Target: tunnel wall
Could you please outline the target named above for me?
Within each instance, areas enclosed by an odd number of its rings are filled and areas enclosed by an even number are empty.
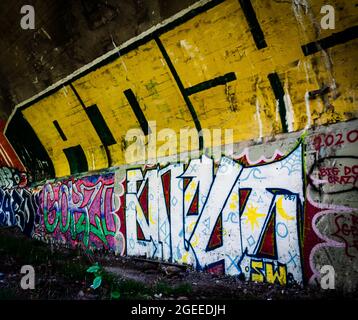
[[[350,1],[340,1],[336,15],[336,30],[317,30],[320,1],[296,7],[290,3],[227,0],[198,3],[80,70],[36,97],[17,106],[7,124],[4,134],[26,169],[30,184],[1,185],[0,225],[20,227],[26,234],[44,241],[88,248],[103,248],[122,255],[133,255],[193,265],[199,270],[237,275],[252,281],[311,284],[319,283],[321,266],[329,264],[335,268],[337,288],[355,291],[358,282],[357,139],[356,73],[358,65],[353,56],[357,43],[353,16],[346,14],[351,8]],[[217,137],[206,135],[190,144],[185,144],[182,129],[232,130],[233,149],[226,149],[225,134]],[[128,131],[140,128],[142,133],[137,140],[128,139]],[[151,140],[157,153],[153,158],[149,146]],[[145,149],[147,166],[143,164],[141,153]]]
[[[347,13],[354,10],[350,1],[340,1],[336,11],[336,30],[315,30],[322,2],[314,1],[309,8],[296,7],[289,3],[270,2],[266,3],[245,1],[228,0],[199,3],[194,8],[190,8],[124,44],[117,50],[98,60],[38,96],[23,103],[16,108],[7,124],[5,134],[25,166],[38,180],[103,169],[136,161],[125,157],[126,150],[130,147],[126,134],[130,129],[142,128],[146,136],[150,130],[149,122],[155,121],[157,132],[168,127],[179,137],[180,129],[185,128],[204,129],[233,129],[233,141],[237,142],[305,129],[314,126],[349,120],[358,117],[355,105],[357,64],[355,54],[357,43],[353,17]],[[177,140],[177,145],[157,157],[186,151]],[[204,136],[203,146],[210,147],[211,143]],[[217,140],[216,145],[226,142]]]
[[[282,136],[273,141],[248,146],[244,143],[236,144],[232,156],[218,159],[202,155],[187,162],[165,163],[152,166],[142,165],[127,165],[101,173],[85,174],[50,181],[37,187],[3,186],[0,190],[0,226],[17,226],[27,235],[48,243],[57,243],[74,248],[79,246],[85,249],[104,249],[120,255],[134,255],[176,263],[193,265],[196,269],[222,274],[241,276],[247,280],[286,284],[297,282],[301,284],[319,284],[321,266],[330,265],[335,269],[336,288],[352,291],[357,288],[358,254],[357,239],[358,217],[357,188],[358,120],[328,126]]]

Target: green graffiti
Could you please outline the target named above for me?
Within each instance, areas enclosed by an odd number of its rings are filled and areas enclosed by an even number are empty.
[[[90,239],[92,235],[99,239],[103,245],[108,246],[107,236],[115,237],[115,232],[108,230],[104,210],[104,206],[97,210],[93,204],[97,196],[105,201],[105,189],[100,192],[102,184],[101,182],[98,187],[90,189],[83,189],[86,191],[92,191],[90,198],[84,205],[83,201],[84,197],[70,181],[67,185],[61,185],[57,199],[51,184],[46,185],[44,189],[43,208],[43,220],[45,228],[48,233],[55,233],[58,226],[59,232],[65,234],[69,232],[72,241],[81,241],[86,248],[90,245]],[[73,201],[72,195],[74,194],[83,199],[78,203]],[[96,246],[96,240],[92,243]]]
[[[44,224],[48,233],[53,233],[58,225],[61,232],[64,233],[68,232],[70,230],[71,239],[75,241],[81,237],[79,236],[83,234],[82,241],[86,248],[89,244],[90,234],[92,234],[102,241],[103,244],[108,245],[107,236],[115,236],[115,232],[108,230],[105,219],[103,218],[101,219],[97,214],[94,218],[95,225],[91,224],[89,220],[89,216],[87,212],[82,212],[76,222],[76,220],[74,216],[80,212],[75,212],[71,214],[70,210],[67,211],[66,218],[66,223],[67,224],[63,225],[64,215],[59,211],[56,212],[55,218],[52,224],[49,220],[49,213],[47,209],[44,212]]]

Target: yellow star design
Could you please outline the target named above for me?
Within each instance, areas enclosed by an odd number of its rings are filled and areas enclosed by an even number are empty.
[[[263,214],[257,212],[258,208],[251,205],[247,210],[246,213],[246,223],[250,223],[251,225],[252,231],[253,231],[255,226],[259,226],[258,221],[259,218],[264,217],[267,215]]]

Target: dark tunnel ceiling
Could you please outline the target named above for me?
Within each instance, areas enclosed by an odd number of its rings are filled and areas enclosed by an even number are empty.
[[[113,49],[114,44],[119,45],[125,41],[141,33],[156,24],[196,2],[195,0],[129,0],[123,1],[115,0],[0,0],[0,9],[0,120],[6,120],[10,114],[14,106],[36,94],[103,54]],[[20,25],[21,15],[20,10],[22,6],[28,4],[34,6],[36,17],[36,30],[23,30]]]

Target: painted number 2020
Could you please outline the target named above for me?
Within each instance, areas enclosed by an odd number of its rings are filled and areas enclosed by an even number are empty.
[[[358,131],[357,129],[347,132],[345,135],[341,133],[331,134],[324,134],[315,136],[313,142],[314,147],[316,151],[318,151],[323,147],[328,147],[341,145],[347,143],[345,142],[353,143],[357,141],[358,139]]]

